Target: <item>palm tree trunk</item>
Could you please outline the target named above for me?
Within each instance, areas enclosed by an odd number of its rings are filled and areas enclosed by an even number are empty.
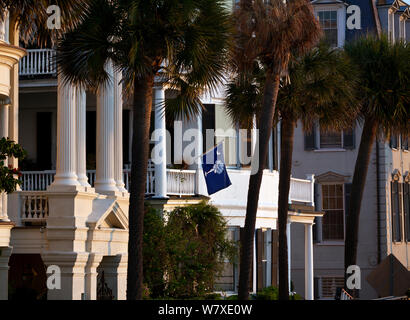
[[[152,106],[153,76],[147,76],[146,78],[134,80],[133,115],[132,161],[131,170],[130,199],[129,212],[129,232],[128,255],[127,286],[127,300],[142,300],[143,278],[143,230],[145,190],[147,170],[147,166],[149,155],[149,136]]]
[[[266,165],[268,150],[269,139],[272,132],[273,119],[279,88],[280,75],[269,72],[267,74],[264,90],[262,108],[259,124],[259,135],[256,144],[259,145],[259,165],[256,173],[250,176],[247,200],[247,206],[244,230],[244,235],[241,243],[242,247],[240,261],[240,271],[238,297],[241,300],[247,300],[249,297],[249,281],[251,274],[252,255],[254,240],[255,227],[260,188],[264,169]],[[252,166],[254,165],[254,161],[252,161]]]
[[[370,160],[372,147],[376,137],[377,127],[377,122],[373,119],[366,119],[364,123],[358,155],[356,161],[354,174],[352,184],[350,203],[346,225],[345,254],[345,272],[351,264],[356,266],[359,223],[359,219],[362,199]],[[348,289],[346,285],[347,274],[345,273],[345,288]]]
[[[288,265],[287,227],[289,200],[289,195],[291,176],[294,133],[295,120],[290,117],[282,117],[281,126],[281,146],[279,180],[278,220],[279,228],[279,300],[289,300]]]

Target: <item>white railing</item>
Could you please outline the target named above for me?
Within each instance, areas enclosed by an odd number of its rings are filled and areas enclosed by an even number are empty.
[[[47,170],[49,171],[23,171],[21,176],[22,184],[21,186],[22,190],[27,191],[44,191],[46,190],[48,185],[52,183],[54,179],[55,171],[51,170]]]
[[[299,179],[295,178],[291,178],[290,190],[289,195],[290,200],[293,201],[307,203],[314,205],[314,181],[310,180]]]
[[[195,175],[196,171],[192,170],[181,170],[167,169],[168,187],[168,195],[195,195]],[[21,178],[22,182],[21,187],[23,191],[45,191],[47,188],[54,180],[55,170],[50,170],[46,171],[23,171]],[[155,194],[155,170],[153,165],[149,165],[147,170],[146,189],[146,194],[151,195]],[[130,191],[131,173],[131,169],[123,169],[123,179],[126,189]],[[96,170],[87,170],[88,181],[92,187],[93,186],[96,178]]]
[[[170,195],[176,195],[180,196],[185,195],[195,195],[196,171],[194,170],[184,170],[169,169],[167,172],[167,193]]]
[[[27,55],[20,60],[19,67],[19,74],[22,76],[52,75],[55,75],[57,71],[56,66],[55,58],[56,54],[55,50],[51,49],[27,49]]]
[[[187,170],[167,169],[167,191],[168,195],[186,196],[195,195],[196,181],[196,170]],[[23,191],[44,191],[53,182],[55,171],[51,170],[47,171],[22,171],[22,183],[21,187]],[[307,203],[314,206],[314,181],[294,178],[291,178],[291,183],[289,197],[291,201]],[[152,164],[148,166],[146,185],[146,194],[151,195],[155,194],[155,170]],[[126,189],[130,191],[130,185],[131,169],[123,169],[123,177]],[[96,171],[94,170],[87,170],[87,175],[91,186],[94,186]]]
[[[22,201],[21,210],[21,220],[23,223],[27,222],[36,223],[40,223],[45,222],[49,214],[49,208],[48,199],[46,195],[42,192],[22,192],[21,197]]]

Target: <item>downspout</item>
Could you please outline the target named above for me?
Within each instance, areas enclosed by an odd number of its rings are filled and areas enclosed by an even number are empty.
[[[380,162],[379,158],[380,152],[380,148],[378,139],[376,137],[376,192],[377,202],[376,200],[377,212],[377,263],[380,264],[381,260],[381,229],[380,231],[381,225],[381,213],[380,192]]]

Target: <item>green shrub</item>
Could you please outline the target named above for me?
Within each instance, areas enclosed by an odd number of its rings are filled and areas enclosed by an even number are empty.
[[[278,297],[279,293],[278,288],[273,286],[269,286],[264,288],[260,291],[255,294],[257,295],[254,295],[255,300],[278,300]]]
[[[176,208],[165,216],[151,208],[147,208],[144,220],[144,281],[148,286],[151,298],[158,298],[165,297],[183,299],[195,298],[200,299],[215,299],[217,295],[209,295],[213,292],[215,279],[222,271],[226,257],[232,262],[237,251],[235,243],[226,239],[227,226],[225,220],[217,208],[204,202],[199,204]]]

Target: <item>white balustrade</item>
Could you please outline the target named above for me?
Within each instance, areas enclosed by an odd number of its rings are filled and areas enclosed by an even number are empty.
[[[180,196],[185,195],[195,195],[196,177],[196,170],[187,170],[167,169],[167,194]],[[23,171],[21,179],[22,183],[21,187],[23,191],[42,191],[46,190],[48,185],[52,183],[54,179],[55,171],[51,170],[47,171]],[[302,179],[291,178],[290,195],[290,200],[293,201],[305,203],[314,204],[313,181]],[[146,192],[147,195],[155,195],[155,169],[151,162],[147,169]],[[128,168],[123,170],[125,188],[130,191],[131,175],[131,169]],[[90,185],[94,186],[96,171],[94,170],[87,170],[87,174]]]
[[[43,191],[47,189],[47,186],[51,184],[54,180],[55,170],[51,170],[47,171],[23,171],[22,174],[21,178],[22,182],[21,186],[22,190],[29,191]]]
[[[167,169],[167,195],[176,195],[180,196],[185,195],[195,195],[196,171],[194,170],[185,170]]]
[[[168,183],[168,194],[173,195],[195,195],[195,178],[196,170],[179,170],[167,169]],[[49,170],[51,171],[23,171],[21,179],[22,181],[21,187],[23,191],[43,191],[47,190],[47,186],[51,184],[54,179],[55,171]],[[153,166],[149,166],[147,170],[146,191],[146,195],[155,195],[155,170]],[[125,169],[123,171],[125,188],[130,191],[131,175],[131,169]],[[93,188],[96,175],[96,170],[86,170],[89,183]]]
[[[27,222],[36,223],[41,223],[45,222],[49,214],[49,210],[48,199],[46,195],[42,192],[27,192],[23,191],[21,194],[22,203],[21,210],[21,220],[23,223]]]
[[[313,188],[312,187],[313,182],[309,180],[291,178],[290,191],[289,196],[291,201],[301,202],[305,203],[309,203],[313,204],[314,202]]]
[[[27,55],[20,60],[19,67],[19,74],[22,76],[27,76],[50,75],[56,75],[57,73],[55,58],[56,54],[56,51],[52,49],[27,49]]]

